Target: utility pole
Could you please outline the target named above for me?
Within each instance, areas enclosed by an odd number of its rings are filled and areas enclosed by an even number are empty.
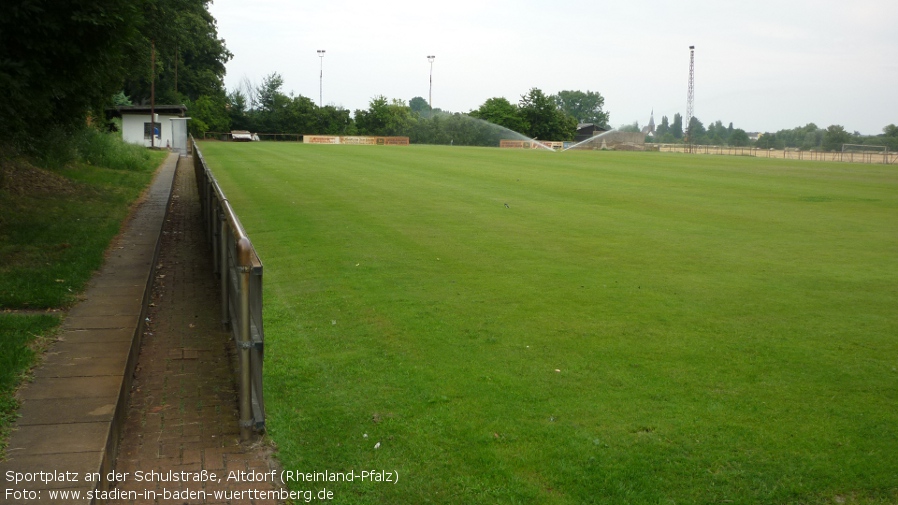
[[[433,107],[432,106],[432,74],[433,64],[435,57],[435,55],[428,55],[427,58],[430,64],[430,82],[429,101],[429,105],[432,112]]]
[[[323,58],[325,54],[326,50],[317,50],[318,55],[320,59],[320,85],[319,108],[323,107],[322,106],[323,88]]]
[[[151,148],[155,148],[155,70],[155,41],[152,39],[151,44],[151,102],[150,106],[151,110],[150,125]]]

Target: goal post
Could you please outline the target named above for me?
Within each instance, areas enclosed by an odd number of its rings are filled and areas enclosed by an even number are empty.
[[[866,152],[876,154],[880,154],[888,152],[888,146],[882,145],[874,145],[852,144],[842,144],[842,152]]]
[[[855,162],[855,161],[871,163],[877,160],[881,157],[883,163],[888,163],[888,155],[889,153],[888,146],[882,145],[843,144],[841,152],[842,161]]]

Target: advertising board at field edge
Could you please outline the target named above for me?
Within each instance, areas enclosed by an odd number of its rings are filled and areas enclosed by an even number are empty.
[[[531,149],[544,149],[548,148],[558,150],[565,148],[565,142],[553,141],[537,141],[502,139],[500,142],[500,148]]]
[[[409,137],[386,137],[352,136],[338,136],[316,135],[303,135],[303,142],[307,144],[335,144],[358,145],[410,145]]]

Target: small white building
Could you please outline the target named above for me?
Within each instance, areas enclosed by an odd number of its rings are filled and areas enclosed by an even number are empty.
[[[154,109],[155,121],[150,120],[150,106],[120,106],[111,112],[113,116],[122,117],[122,131],[123,139],[127,142],[148,147],[153,146],[162,148],[175,147],[176,141],[173,137],[172,119],[185,117],[186,105],[156,105]],[[155,134],[155,138],[151,139],[151,132]]]

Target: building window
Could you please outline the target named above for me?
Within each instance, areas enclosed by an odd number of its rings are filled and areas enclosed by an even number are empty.
[[[151,124],[155,129],[154,133],[156,138],[161,137],[161,123],[153,123],[145,122],[144,125],[144,140],[150,140],[151,136]]]

